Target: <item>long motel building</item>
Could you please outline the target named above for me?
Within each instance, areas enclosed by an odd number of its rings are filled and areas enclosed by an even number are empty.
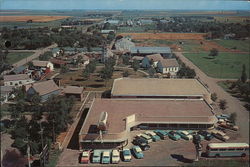
[[[85,148],[112,148],[124,146],[128,141],[130,137],[130,132],[135,130],[174,129],[212,129],[217,121],[217,119],[210,104],[211,102],[209,90],[201,83],[195,79],[143,79],[119,78],[114,81],[112,90],[111,91],[111,98],[98,98],[94,99],[79,133],[79,149],[81,150]]]

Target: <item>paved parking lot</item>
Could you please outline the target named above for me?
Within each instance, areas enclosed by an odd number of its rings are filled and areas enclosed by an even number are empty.
[[[168,138],[165,140],[161,140],[157,142],[150,143],[150,149],[146,151],[143,151],[144,155],[144,159],[137,159],[132,156],[132,162],[124,162],[122,161],[118,164],[91,164],[93,163],[85,164],[79,164],[78,158],[80,152],[77,150],[73,150],[67,149],[61,154],[59,162],[57,166],[63,167],[70,166],[176,166],[183,165],[183,163],[188,163],[194,159],[196,154],[194,145],[191,141],[187,141],[182,139],[178,141],[174,141]],[[227,142],[237,142],[235,141],[242,142],[238,137],[238,132],[231,131],[227,131],[227,134],[232,138]],[[222,142],[217,139],[213,139],[209,142],[205,140],[202,141],[203,147],[204,152],[208,143],[213,142]],[[137,134],[144,132],[142,131],[131,131],[131,138]],[[130,141],[126,148],[130,148],[133,146]]]

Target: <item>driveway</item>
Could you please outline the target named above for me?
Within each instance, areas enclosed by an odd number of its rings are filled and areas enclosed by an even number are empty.
[[[206,84],[207,84],[211,93],[216,93],[218,97],[218,99],[224,99],[226,100],[228,104],[227,103],[228,108],[226,109],[225,113],[230,113],[228,114],[235,112],[237,113],[237,118],[236,123],[240,128],[240,135],[239,137],[242,141],[247,142],[249,141],[249,113],[242,104],[245,104],[238,99],[233,97],[228,93],[225,91],[218,85],[217,84],[218,79],[212,78],[208,76],[203,72],[195,65],[189,60],[180,52],[175,52],[176,56],[180,58],[186,65],[195,70],[197,77],[198,77]],[[217,103],[217,107],[218,109],[218,105]]]

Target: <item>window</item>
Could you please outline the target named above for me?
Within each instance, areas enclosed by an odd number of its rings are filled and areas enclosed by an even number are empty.
[[[211,151],[218,151],[218,149],[211,149]]]
[[[13,85],[12,81],[11,83],[10,81],[10,85]]]
[[[219,149],[219,151],[226,151],[226,149]]]
[[[236,150],[241,151],[245,150],[242,148],[237,148]]]
[[[22,84],[22,81],[19,81],[19,84]]]
[[[245,148],[245,151],[248,151],[249,149],[250,148]]]
[[[235,149],[233,148],[229,148],[228,151],[235,151]]]

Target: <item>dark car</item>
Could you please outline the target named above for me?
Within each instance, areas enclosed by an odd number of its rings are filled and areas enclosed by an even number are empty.
[[[150,147],[145,139],[137,137],[137,138],[134,139],[132,143],[135,145],[136,145],[140,146],[143,151],[148,150]]]
[[[199,134],[205,137],[205,139],[209,141],[214,138],[214,136],[208,132],[203,130],[199,130],[201,131],[198,131],[198,135]]]

